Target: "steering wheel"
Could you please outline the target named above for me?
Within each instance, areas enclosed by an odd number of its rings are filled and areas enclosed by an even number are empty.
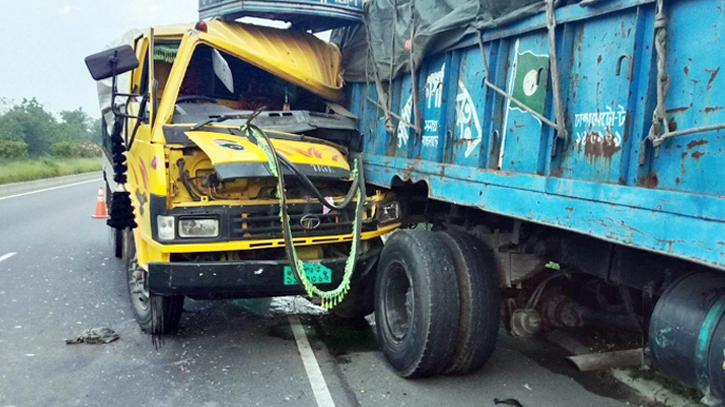
[[[218,103],[217,100],[211,97],[206,96],[202,95],[184,95],[186,96],[181,96],[177,98],[176,103],[188,103],[194,101],[204,101],[212,103]]]

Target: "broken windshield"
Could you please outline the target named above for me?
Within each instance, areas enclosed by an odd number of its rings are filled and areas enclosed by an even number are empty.
[[[176,102],[172,123],[199,123],[227,115],[242,115],[257,111],[268,111],[285,112],[295,110],[300,110],[323,113],[327,110],[323,99],[302,88],[288,82],[239,58],[202,43],[196,47],[182,82]]]

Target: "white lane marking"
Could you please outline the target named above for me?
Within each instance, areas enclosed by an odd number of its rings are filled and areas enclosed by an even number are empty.
[[[335,405],[311,347],[303,328],[297,316],[289,316],[288,319],[290,323],[303,363],[317,403],[317,407],[335,407]]]
[[[54,187],[33,191],[28,192],[4,197],[0,197],[0,201],[2,200],[19,197],[38,193],[50,191],[65,188],[76,186],[93,182],[98,182],[103,179],[99,178],[100,179],[96,179],[85,181]]]
[[[0,257],[0,262],[1,262],[17,254],[18,253],[12,252],[10,252]]]

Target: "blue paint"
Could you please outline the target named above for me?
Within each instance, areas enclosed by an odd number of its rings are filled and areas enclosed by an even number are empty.
[[[647,145],[640,165],[641,142],[648,135],[655,101],[654,0],[624,0],[591,7],[572,5],[557,9],[557,51],[567,124],[572,140],[566,145],[555,140],[554,131],[526,112],[509,108],[509,103],[481,84],[485,73],[475,35],[466,38],[450,51],[424,59],[417,76],[422,93],[427,75],[446,63],[445,98],[448,106],[439,110],[421,108],[422,116],[438,118],[446,132],[437,132],[439,150],[434,154],[421,149],[421,136],[404,151],[383,148],[379,143],[390,145],[389,136],[369,117],[370,106],[358,111],[365,103],[360,88],[375,87],[367,84],[349,84],[352,110],[366,113],[359,126],[366,137],[367,180],[375,184],[388,187],[395,178],[428,183],[431,198],[482,209],[494,213],[595,236],[608,241],[686,259],[725,270],[725,131],[704,133],[674,138],[663,144],[657,153]],[[716,50],[725,47],[725,0],[674,0],[667,2],[669,24],[667,69],[673,80],[667,102],[668,115],[680,130],[725,121],[725,70],[719,71],[723,58]],[[483,35],[492,82],[506,90],[516,79],[515,61],[525,52],[547,57],[549,53],[544,15],[539,15],[509,25],[486,31]],[[481,127],[481,140],[470,150],[461,129],[457,102],[462,83]],[[554,121],[551,83],[547,81],[544,114]],[[590,147],[575,140],[584,133],[593,134]],[[407,99],[411,87],[401,85],[397,100]],[[409,75],[393,83],[407,84]],[[399,115],[402,102],[393,107]]]

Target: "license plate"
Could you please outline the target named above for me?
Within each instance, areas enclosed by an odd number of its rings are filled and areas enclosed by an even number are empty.
[[[328,284],[332,282],[332,270],[329,268],[319,263],[304,263],[304,272],[309,282],[313,284]],[[294,275],[290,266],[284,266],[284,285],[297,285],[298,282]]]

